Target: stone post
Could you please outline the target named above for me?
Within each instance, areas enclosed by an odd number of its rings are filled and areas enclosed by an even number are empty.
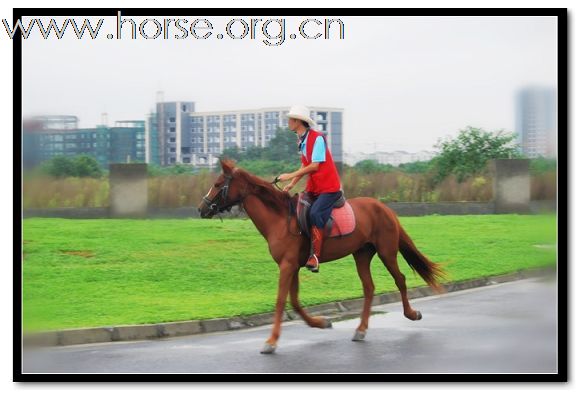
[[[110,213],[112,217],[143,217],[147,216],[148,196],[147,164],[144,163],[140,164],[110,164],[109,182],[110,188]]]
[[[495,203],[495,213],[521,213],[526,214],[530,213],[530,188],[531,184],[530,180],[529,163],[529,159],[495,159],[490,161],[490,168],[493,178],[493,199]]]

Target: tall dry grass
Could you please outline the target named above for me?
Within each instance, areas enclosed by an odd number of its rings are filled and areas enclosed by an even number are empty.
[[[365,175],[348,170],[341,178],[346,197],[350,198],[362,196],[373,197],[388,202],[488,201],[492,199],[492,179],[486,175],[474,176],[459,184],[452,175],[434,187],[427,174],[408,174],[398,171]],[[27,179],[23,183],[23,196],[24,208],[91,207],[107,207],[109,203],[109,184],[107,179],[79,178],[62,178],[36,177]],[[217,174],[205,173],[206,174],[150,177],[148,183],[149,206],[161,208],[190,207],[197,206],[217,177]],[[531,176],[531,200],[550,200],[556,198],[556,172],[549,172]],[[292,192],[301,192],[305,187],[305,177]]]
[[[217,177],[217,174],[209,174],[191,175],[185,175],[154,177],[149,178],[148,191],[149,207],[169,208],[197,206],[214,182]]]
[[[342,182],[346,197],[356,197],[360,196],[375,197],[383,201],[392,202],[427,202],[450,201],[487,201],[492,199],[492,179],[483,175],[470,178],[459,184],[452,175],[435,187],[427,174],[408,174],[398,171],[365,175],[350,171],[343,175]]]
[[[531,200],[555,200],[557,192],[557,174],[555,171],[551,171],[536,175],[532,175],[531,180]]]
[[[76,177],[61,178],[44,177],[25,178],[22,185],[23,201],[23,208],[32,208],[93,207],[105,207],[109,206],[109,184],[108,179],[82,178]]]

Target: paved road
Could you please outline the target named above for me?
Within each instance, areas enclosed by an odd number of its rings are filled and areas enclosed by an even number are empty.
[[[387,312],[372,316],[366,342],[354,342],[350,340],[358,323],[357,319],[335,322],[333,329],[322,330],[309,328],[300,321],[285,322],[277,352],[273,355],[260,355],[259,351],[268,335],[269,326],[246,330],[141,342],[125,342],[62,347],[23,352],[24,372],[146,373],[171,373],[280,372],[362,372],[366,373],[417,372],[484,372],[546,372],[557,372],[557,290],[554,282],[543,280],[526,280],[414,300],[413,306],[423,312],[423,320],[414,323],[403,317],[400,303],[377,306],[373,310]]]

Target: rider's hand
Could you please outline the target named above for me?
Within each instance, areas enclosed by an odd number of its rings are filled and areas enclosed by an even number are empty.
[[[286,192],[290,190],[294,187],[294,184],[290,184],[286,185],[283,189],[284,192]]]
[[[291,174],[289,173],[283,173],[285,174],[280,174],[278,177],[278,181],[282,181],[281,182],[289,180],[293,178]]]

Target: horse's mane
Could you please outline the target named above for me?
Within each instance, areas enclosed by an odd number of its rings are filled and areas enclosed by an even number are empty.
[[[272,185],[272,183],[254,175],[243,169],[238,168],[238,175],[242,177],[248,184],[250,190],[258,196],[266,206],[270,208],[279,214],[283,214],[289,208],[288,201],[292,199],[288,193],[279,190]]]
[[[279,214],[283,214],[289,207],[288,201],[293,200],[288,193],[279,190],[272,185],[272,183],[254,175],[247,171],[236,166],[234,161],[230,159],[225,159],[221,162],[226,166],[232,169],[236,168],[236,175],[242,178],[247,184],[250,191],[258,196],[266,206],[270,208]]]

